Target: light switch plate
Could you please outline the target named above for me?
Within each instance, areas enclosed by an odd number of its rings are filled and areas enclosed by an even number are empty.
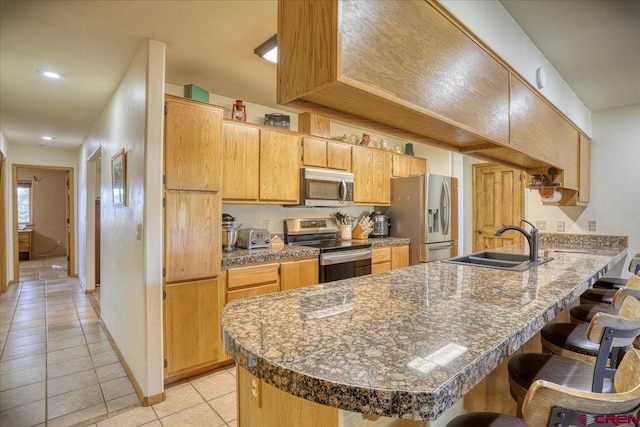
[[[564,232],[565,230],[565,222],[561,220],[557,221],[556,222],[556,231],[560,232]]]
[[[540,230],[546,230],[547,221],[545,220],[536,220],[535,223],[536,228]]]
[[[597,231],[597,221],[593,220],[589,220],[591,221],[588,221],[588,231],[593,231],[593,232]]]

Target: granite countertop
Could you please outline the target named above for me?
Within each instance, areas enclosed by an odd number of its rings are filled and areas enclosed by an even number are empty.
[[[554,260],[526,272],[514,272],[436,262],[232,302],[226,306],[222,318],[225,347],[238,364],[266,382],[286,392],[322,404],[350,411],[415,420],[434,420],[533,336],[597,279],[627,255],[627,248],[599,247],[586,249],[587,253],[571,252],[553,252]]]
[[[255,249],[251,250],[243,249],[237,249],[232,252],[226,252],[222,254],[222,269],[226,268],[248,264],[275,261],[279,261],[296,258],[319,256],[319,249],[298,245],[291,245],[287,244],[279,247],[275,247],[267,249]],[[375,238],[364,240],[359,240],[359,242],[364,242],[371,243],[373,248],[391,246],[408,245],[411,240],[407,238]]]

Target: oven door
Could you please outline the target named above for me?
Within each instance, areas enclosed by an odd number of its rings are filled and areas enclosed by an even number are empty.
[[[371,274],[371,262],[372,252],[370,248],[324,253],[320,254],[320,282],[322,283],[345,279]]]

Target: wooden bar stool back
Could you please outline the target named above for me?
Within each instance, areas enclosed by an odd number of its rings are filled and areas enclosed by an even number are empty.
[[[624,357],[614,378],[614,387],[617,392],[605,394],[578,390],[542,380],[537,380],[530,387],[523,401],[523,419],[501,414],[489,413],[472,413],[459,416],[450,421],[446,427],[500,427],[504,426],[515,427],[523,426],[534,427],[550,427],[578,425],[586,425],[585,420],[592,419],[602,426],[625,425],[625,421],[632,425],[636,425],[640,419],[637,414],[640,409],[640,351],[632,348]],[[602,421],[609,420],[609,424]]]

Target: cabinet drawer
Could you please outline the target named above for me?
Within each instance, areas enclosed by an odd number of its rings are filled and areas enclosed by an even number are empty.
[[[389,247],[384,247],[386,248],[377,248],[372,250],[372,264],[374,264],[386,262],[390,262],[391,260],[391,251]]]
[[[275,284],[277,290],[279,282],[279,274],[278,270],[279,264],[275,263],[271,264],[243,267],[228,270],[228,289],[242,288],[248,286],[266,284]]]
[[[391,264],[390,260],[385,262],[377,263],[371,265],[371,273],[373,274],[386,271],[390,271],[391,269]]]
[[[227,291],[227,302],[229,302],[238,299],[261,295],[272,293],[278,291],[278,284],[277,283],[273,284],[269,284],[260,286],[255,286],[243,289],[233,290]]]

